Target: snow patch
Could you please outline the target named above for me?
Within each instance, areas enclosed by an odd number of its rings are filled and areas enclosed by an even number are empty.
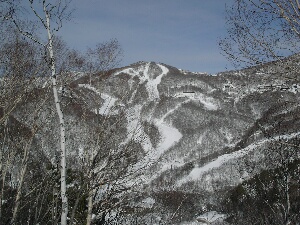
[[[227,215],[225,214],[221,214],[215,211],[209,211],[211,212],[207,212],[199,216],[193,221],[185,222],[181,222],[180,225],[208,225],[215,222],[223,222],[227,217]]]
[[[154,199],[150,197],[143,199],[138,205],[139,207],[146,208],[152,208],[155,203],[155,199]]]
[[[183,184],[193,180],[200,180],[203,174],[215,168],[219,168],[220,166],[233,159],[240,158],[246,155],[260,146],[268,142],[277,141],[275,140],[284,139],[291,139],[297,137],[300,133],[300,132],[299,132],[291,134],[277,136],[271,139],[265,139],[260,141],[256,143],[251,144],[245,148],[238,151],[232,153],[226,154],[220,156],[216,159],[212,161],[201,167],[197,167],[192,170],[189,175],[183,178],[177,182],[178,187],[179,186],[183,185]]]
[[[99,109],[97,113],[102,115],[115,114],[118,112],[112,110],[113,106],[114,106],[116,101],[117,101],[117,99],[113,97],[103,93],[101,94],[101,98],[105,100],[105,101]]]
[[[200,222],[203,221],[207,221],[206,224],[210,224],[210,223],[218,221],[219,222],[221,222],[228,217],[227,216],[226,214],[221,214],[215,211],[209,211],[211,212],[207,212],[197,217],[196,220]]]
[[[162,140],[157,149],[159,155],[160,153],[160,156],[163,152],[171,147],[176,143],[182,138],[182,135],[177,128],[171,126],[164,122],[160,121],[156,121],[156,123],[155,123],[159,130],[162,136]]]
[[[141,123],[140,116],[142,105],[137,105],[133,107],[128,109],[126,116],[127,120],[127,139],[123,142],[120,144],[123,145],[127,143],[131,140],[141,144],[144,150],[147,152],[151,151],[153,148],[150,139],[146,133],[144,131],[143,127]]]
[[[114,106],[117,99],[109,95],[104,93],[100,93],[96,88],[88,84],[78,84],[79,87],[82,87],[92,91],[101,97],[104,101],[104,102],[100,108],[99,109],[95,109],[95,113],[98,114],[105,115],[112,114],[116,114],[117,112],[112,110],[113,106]]]
[[[197,141],[197,144],[201,145],[203,141],[203,139],[205,136],[207,132],[203,132],[205,133],[201,134]]]
[[[154,163],[170,148],[177,143],[182,138],[182,134],[180,133],[178,129],[170,125],[163,121],[163,118],[159,120],[154,120],[154,123],[157,127],[161,135],[161,140],[157,148],[153,148],[149,137],[145,134],[143,129],[137,129],[137,127],[141,125],[137,118],[138,118],[141,110],[142,105],[138,107],[135,107],[135,111],[127,116],[129,122],[128,127],[128,131],[132,130],[136,130],[135,135],[138,142],[142,144],[143,148],[145,149],[147,153],[144,158],[132,167],[133,171],[137,170],[146,166],[150,166]],[[147,183],[154,179],[155,175],[150,177],[146,177],[146,175],[140,177]],[[129,181],[128,184],[129,185],[135,181]]]
[[[186,100],[178,104],[172,109],[170,110],[164,115],[162,117],[160,120],[160,121],[164,121],[166,117],[173,113],[175,112],[173,111],[175,111],[184,104],[190,101],[190,99]]]
[[[46,87],[48,84],[48,80],[47,80],[43,83],[42,88],[46,88]]]
[[[186,97],[190,99],[188,100],[198,101],[208,110],[213,111],[218,110],[219,107],[216,100],[213,98],[205,95],[201,93],[184,93],[180,92],[182,93],[178,93],[173,97]]]
[[[177,143],[178,143],[181,138],[182,138],[182,134],[178,131],[178,129],[166,123],[161,120],[157,120],[156,119],[155,124],[158,128],[161,134],[162,138],[161,142],[160,142],[158,147],[148,154],[145,158],[145,163],[150,162],[149,166],[153,163],[157,162],[158,159],[169,149]],[[166,165],[164,165],[160,172],[158,172],[154,174],[149,177],[148,178],[144,177],[145,183],[147,183],[151,182],[151,180],[155,179],[155,177],[163,171],[168,169],[168,167],[171,167],[175,165],[170,162],[170,164]],[[181,165],[183,165],[183,163],[181,162],[177,162]]]
[[[177,128],[172,126],[165,122],[164,121],[165,115],[159,120],[154,120],[154,122],[158,129],[161,135],[161,140],[158,146],[152,153],[147,156],[149,161],[156,161],[169,149],[177,143],[178,143],[183,136],[181,133]],[[184,165],[183,159],[180,159],[176,160],[176,159],[172,162],[170,161],[163,165],[160,172],[156,173],[156,175],[154,175],[147,181],[149,182],[155,178],[157,174],[158,174],[171,168],[174,166],[179,166],[177,167]],[[174,110],[173,108],[172,113]]]
[[[83,159],[84,155],[84,150],[82,146],[79,146],[78,151],[78,157],[81,159]]]
[[[218,110],[218,105],[216,104],[216,100],[213,99],[213,98],[202,95],[204,94],[199,93],[195,98],[199,100],[207,110],[213,110],[211,111]]]
[[[177,128],[171,126],[164,122],[156,120],[155,123],[159,130],[162,138],[157,148],[151,148],[147,155],[144,158],[143,162],[141,162],[143,165],[148,164],[150,165],[158,160],[166,151],[177,143],[182,138],[182,134],[179,132]],[[148,180],[149,181],[152,179]]]

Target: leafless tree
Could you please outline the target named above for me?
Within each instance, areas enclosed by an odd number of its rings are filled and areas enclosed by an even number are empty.
[[[28,0],[27,12],[32,12],[41,26],[47,33],[47,39],[43,40],[31,29],[27,30],[18,16],[19,7],[7,1],[7,10],[3,17],[6,22],[10,22],[17,31],[16,45],[4,45],[1,57],[6,72],[9,76],[10,80],[14,77],[11,71],[15,71],[15,77],[24,75],[26,83],[22,83],[27,88],[26,84],[30,84],[30,77],[37,72],[37,77],[48,75],[52,81],[52,88],[59,124],[61,142],[61,191],[62,207],[57,206],[58,199],[55,181],[51,174],[46,176],[33,190],[26,194],[22,194],[23,185],[27,170],[31,145],[38,130],[35,130],[36,126],[32,126],[32,134],[24,148],[22,164],[19,175],[21,182],[17,188],[13,208],[12,223],[17,222],[18,215],[23,207],[21,200],[28,197],[31,192],[38,194],[29,210],[35,211],[34,218],[27,221],[43,222],[41,212],[45,210],[45,216],[52,219],[52,224],[58,224],[58,216],[61,210],[61,224],[67,224],[68,204],[74,204],[69,215],[71,225],[79,215],[85,215],[86,223],[91,224],[93,211],[97,214],[103,214],[126,205],[128,195],[119,195],[128,191],[128,181],[135,183],[138,174],[143,168],[130,168],[131,163],[136,162],[138,153],[132,152],[137,149],[132,140],[121,147],[116,145],[122,140],[116,140],[115,133],[126,119],[125,112],[119,109],[117,104],[102,115],[93,112],[95,120],[91,132],[84,138],[89,139],[84,150],[84,156],[81,160],[81,172],[82,180],[76,178],[73,182],[82,184],[78,189],[71,187],[75,190],[75,194],[68,190],[69,195],[69,202],[66,196],[67,190],[66,179],[65,128],[71,126],[72,121],[68,121],[68,125],[65,125],[65,120],[62,108],[68,107],[68,95],[63,95],[64,88],[69,88],[68,93],[72,92],[71,84],[73,80],[73,70],[87,72],[89,76],[89,85],[91,86],[95,80],[105,79],[119,63],[122,55],[122,49],[116,39],[97,45],[95,49],[89,48],[85,56],[74,50],[69,49],[64,41],[59,37],[54,36],[54,32],[61,27],[63,19],[69,16],[67,11],[70,1],[59,0],[54,3],[45,0],[41,1]],[[3,98],[3,116],[0,117],[1,123],[5,124],[6,119],[16,108],[20,102],[25,102],[25,95],[20,91],[20,97],[13,102]],[[45,183],[51,184],[53,191],[52,202],[48,208],[44,209],[36,202],[42,201],[49,193],[48,189],[43,190]],[[72,98],[72,102],[78,100],[81,107],[87,107],[86,112],[90,110],[91,104],[96,109],[100,109],[99,99],[81,102],[85,98]],[[16,86],[21,83],[11,81],[11,88],[7,89],[7,82],[3,84],[4,90],[11,90],[4,95],[9,96],[15,92]],[[83,198],[88,207],[87,214],[79,206]],[[84,112],[81,119],[88,124],[90,120],[85,118],[86,114]],[[37,52],[42,52],[38,59],[33,58]],[[129,92],[123,95],[124,99],[128,98]],[[58,86],[62,86],[62,92],[58,91]],[[113,114],[117,107],[118,115]],[[3,171],[8,171],[9,167],[5,167]],[[26,8],[24,1],[21,5]],[[56,23],[55,29],[51,26]],[[134,139],[134,130],[131,138]],[[12,161],[15,155],[11,155]],[[44,99],[44,103],[49,100]],[[101,200],[98,199],[101,194]],[[116,197],[120,199],[115,201]]]
[[[98,73],[99,74],[103,76],[103,75],[107,74],[107,72],[117,67],[119,64],[123,54],[123,51],[117,39],[112,39],[112,40],[102,43],[98,43],[95,48],[88,48],[86,54],[86,59],[87,59],[85,64],[86,70],[90,75],[90,85],[91,83],[91,78],[92,74]]]
[[[233,4],[227,8],[226,23],[227,21],[227,36],[221,40],[219,44],[223,54],[237,67],[258,65],[275,60],[277,64],[272,64],[272,69],[271,73],[278,74],[282,74],[284,79],[290,79],[288,74],[293,74],[293,79],[298,75],[299,69],[299,63],[300,39],[300,4],[299,0],[235,0]],[[291,186],[300,188],[293,183],[291,166],[297,164],[299,148],[298,144],[291,145],[292,141],[286,141],[284,137],[274,141],[265,152],[267,170],[277,174],[268,178],[272,180],[269,183],[257,176],[258,183],[257,187],[261,187],[260,194],[269,193],[271,185],[278,190],[279,200],[278,204],[272,204],[266,201],[264,203],[272,213],[268,215],[264,215],[265,219],[276,219],[279,223],[288,224],[295,220],[295,216],[291,211]],[[265,138],[272,140],[272,136],[270,136],[262,129]],[[291,55],[295,55],[287,60],[284,58]],[[253,192],[260,192],[251,187]],[[283,121],[286,115],[282,115]],[[293,201],[298,197],[294,197]]]
[[[299,43],[300,35],[300,9],[299,0],[235,0],[233,5],[227,7],[227,13],[226,17],[227,27],[227,36],[221,40],[219,44],[223,54],[236,66],[250,66],[276,60],[280,60],[289,55],[299,53],[300,47]]]
[[[25,102],[30,101],[36,96],[38,85],[43,79],[42,75],[47,72],[47,66],[44,66],[45,62],[43,57],[39,53],[39,48],[26,40],[13,29],[11,29],[10,38],[0,44],[0,67],[2,72],[0,82],[1,91],[0,104],[0,141],[1,145],[0,154],[0,169],[1,173],[0,178],[1,187],[0,200],[2,204],[0,204],[0,224],[17,224],[21,221],[24,221],[25,211],[27,221],[31,221],[33,214],[30,210],[36,210],[35,221],[39,221],[39,214],[44,211],[38,203],[41,198],[47,195],[36,195],[37,192],[43,192],[44,183],[40,183],[36,179],[30,180],[30,175],[28,171],[32,171],[32,163],[38,155],[38,151],[33,151],[36,139],[36,133],[39,129],[37,123],[40,114],[49,98],[49,94],[44,96],[46,97],[32,104],[33,108],[32,113],[32,122],[21,120],[15,114]],[[47,183],[52,178],[48,176],[45,176]],[[29,202],[36,202],[28,207]],[[20,118],[26,118],[25,114]]]
[[[246,223],[289,224],[295,224],[299,219],[299,211],[300,185],[299,174],[300,170],[299,163],[299,138],[292,132],[286,133],[282,132],[288,127],[291,127],[291,123],[295,123],[295,121],[289,117],[290,113],[283,112],[277,118],[274,122],[274,117],[270,116],[266,125],[262,120],[258,123],[260,132],[263,134],[267,141],[264,147],[260,148],[255,157],[249,156],[245,158],[241,167],[241,174],[246,173],[252,178],[249,178],[235,188],[229,199],[232,209],[233,215],[232,217],[235,223]],[[288,104],[284,104],[286,109]]]
[[[92,89],[92,93],[88,92],[88,98],[81,98],[87,100],[78,104],[85,109],[80,119],[87,124],[86,133],[80,149],[79,159],[79,173],[83,173],[84,175],[80,182],[80,188],[76,190],[77,193],[70,217],[70,223],[73,223],[81,215],[79,205],[83,195],[85,196],[87,208],[86,220],[86,224],[92,224],[93,221],[100,220],[99,215],[103,215],[104,217],[112,211],[116,212],[123,208],[128,204],[129,190],[133,191],[138,181],[137,177],[144,168],[133,168],[132,165],[137,162],[140,152],[137,150],[141,148],[133,140],[136,136],[137,130],[143,128],[138,126],[131,133],[131,138],[125,143],[120,145],[127,137],[122,135],[125,128],[123,125],[127,123],[126,108],[120,108],[117,102],[125,102],[132,90],[123,94],[122,99],[118,99],[115,105],[104,110],[97,110],[103,106],[102,98],[108,98],[106,101],[110,101],[108,96],[102,96],[101,87],[97,88],[99,76],[104,80],[107,74],[102,71],[100,74],[94,76],[91,83],[97,87],[89,85],[91,84],[84,84],[83,86],[88,89]],[[128,183],[132,184],[129,189]],[[97,218],[92,217],[93,213]],[[83,79],[89,83],[90,81]]]
[[[37,22],[41,25],[47,35],[47,40],[44,41],[38,37],[38,35],[29,31],[24,27],[22,25],[18,10],[21,9],[16,2],[5,1],[1,4],[6,4],[7,10],[3,15],[4,19],[14,24],[20,33],[34,42],[44,47],[47,53],[48,66],[51,72],[52,85],[54,100],[59,120],[60,134],[61,171],[61,196],[62,202],[61,225],[67,225],[68,205],[68,201],[66,191],[66,150],[65,127],[65,123],[57,88],[57,76],[58,76],[56,64],[55,52],[53,44],[54,40],[54,36],[53,33],[61,28],[63,21],[70,18],[69,7],[70,0],[65,0],[49,1],[45,0],[41,1],[28,0],[25,7],[27,7],[35,17]]]

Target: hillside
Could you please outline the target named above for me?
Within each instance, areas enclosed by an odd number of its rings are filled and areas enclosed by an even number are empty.
[[[83,160],[87,152],[93,151],[100,156],[94,171],[100,174],[103,182],[97,197],[94,215],[95,221],[103,221],[104,216],[110,224],[205,224],[205,219],[214,224],[230,223],[223,220],[228,212],[224,207],[224,202],[231,190],[252,179],[263,171],[280,168],[282,158],[277,158],[269,150],[283,143],[299,146],[300,124],[300,115],[299,94],[300,82],[296,74],[291,73],[286,76],[275,72],[276,63],[213,75],[184,71],[162,63],[148,62],[139,62],[123,68],[113,70],[106,76],[79,74],[73,75],[70,83],[63,84],[60,92],[67,125],[67,150],[69,171],[84,171]],[[12,139],[17,137],[23,140],[34,126],[38,127],[34,137],[31,152],[31,166],[38,166],[42,177],[49,167],[56,167],[58,143],[58,133],[57,120],[51,98],[51,91],[43,78],[39,78],[34,89],[28,90],[27,97],[20,101],[9,117],[9,123]],[[113,180],[121,192],[113,192],[113,199],[121,203],[114,206],[104,204],[105,193],[113,190],[109,188]],[[17,171],[22,159],[21,154],[15,161],[14,168],[11,173],[11,183],[17,182]],[[287,158],[292,162],[299,157],[297,153]],[[71,187],[76,186],[76,180],[80,178],[76,174],[74,181],[69,183]],[[38,116],[34,117],[37,107],[41,107]],[[32,178],[33,174],[29,173],[28,179]]]

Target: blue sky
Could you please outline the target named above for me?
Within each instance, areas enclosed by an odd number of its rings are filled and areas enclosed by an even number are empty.
[[[232,67],[225,57],[222,56],[218,47],[218,39],[225,34],[225,4],[229,4],[234,0],[73,0],[72,4],[75,8],[72,21],[65,23],[60,33],[64,40],[72,47],[79,50],[83,50],[87,47],[92,47],[101,42],[114,38],[118,39],[124,51],[124,57],[121,65],[127,65],[139,61],[152,61],[165,63],[179,68],[197,72],[205,72],[214,73],[223,71]]]

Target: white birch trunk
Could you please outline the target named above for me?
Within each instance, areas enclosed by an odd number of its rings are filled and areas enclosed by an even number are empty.
[[[61,225],[67,225],[68,203],[67,195],[66,190],[67,189],[66,184],[66,147],[65,128],[65,124],[60,102],[58,95],[56,73],[55,61],[53,47],[53,37],[51,32],[50,23],[50,16],[45,6],[44,5],[44,10],[46,17],[46,25],[48,36],[48,49],[50,57],[51,63],[51,68],[52,86],[55,104],[57,113],[59,118],[60,130],[60,147],[61,159],[60,157],[61,163],[61,192],[62,206],[61,221]]]

